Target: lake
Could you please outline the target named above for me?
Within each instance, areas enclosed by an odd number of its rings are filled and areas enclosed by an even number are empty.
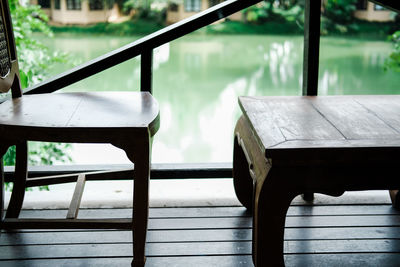
[[[191,34],[158,48],[154,52],[153,94],[160,103],[161,115],[161,127],[154,140],[153,153],[153,162],[228,162],[232,160],[233,129],[240,113],[236,98],[241,95],[301,95],[303,47],[303,36],[213,35]],[[371,40],[367,41],[356,39],[334,37],[322,37],[321,48],[319,78],[319,95],[362,94],[399,94],[400,74],[384,70],[383,65],[392,48],[391,42]],[[70,53],[72,61],[84,62],[133,41],[139,37],[96,36],[59,34],[53,39],[38,37],[51,48]],[[112,69],[70,86],[62,91],[134,91],[139,89],[140,75],[140,59],[133,59]],[[90,153],[87,145],[74,145],[73,157],[75,163],[81,164],[104,163],[124,163],[128,162],[122,152],[107,145],[107,153],[102,153],[104,147],[95,146]],[[53,74],[66,70],[71,66],[59,65],[52,69]]]

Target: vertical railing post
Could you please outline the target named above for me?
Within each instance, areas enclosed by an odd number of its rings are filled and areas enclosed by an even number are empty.
[[[303,83],[302,94],[306,96],[314,96],[318,95],[318,82],[319,60],[320,29],[321,4],[321,0],[305,0],[304,46],[303,73]],[[305,192],[303,195],[303,199],[307,201],[312,201],[314,198],[314,194],[311,192]]]
[[[5,189],[4,174],[4,170],[3,157],[0,157],[0,181],[1,185],[0,198],[0,233],[1,235],[1,231],[4,214],[4,201]]]
[[[153,50],[154,49],[149,49],[142,52],[141,57],[141,84],[140,88],[142,92],[147,92],[145,91],[152,93],[152,76],[153,72],[152,68]]]
[[[320,29],[321,4],[321,0],[305,0],[305,13],[304,36],[304,48],[303,71],[303,95],[314,96],[318,94],[318,80],[319,58]]]

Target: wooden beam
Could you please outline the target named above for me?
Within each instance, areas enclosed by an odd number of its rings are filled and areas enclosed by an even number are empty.
[[[3,161],[3,157],[0,157],[0,181],[1,185],[0,194],[0,225],[3,220],[4,208],[4,197],[5,193],[4,176],[4,170]],[[1,230],[0,233],[1,235]]]
[[[123,169],[119,170],[107,171],[98,171],[79,173],[75,173],[58,175],[44,176],[40,177],[28,178],[27,183],[27,187],[41,186],[43,185],[56,184],[76,182],[80,175],[85,175],[85,182],[90,180],[94,181],[105,180],[132,180],[134,176],[133,173],[133,167],[132,169],[123,170]]]
[[[397,0],[368,0],[374,3],[382,6],[388,9],[398,13],[400,12],[400,2]]]
[[[153,55],[153,51],[154,50],[150,49],[145,51],[141,54],[141,86],[140,88],[142,92],[148,92],[152,93],[152,78],[153,70],[152,65]]]
[[[132,179],[132,173],[133,166],[129,164],[112,164],[106,165],[68,165],[46,166],[29,166],[27,184],[29,186],[37,186],[47,184],[43,181],[35,180],[35,178],[41,177],[54,183],[76,182],[77,173],[86,172],[86,180],[127,180]],[[232,178],[232,162],[227,163],[179,163],[157,164],[152,164],[151,169],[151,179],[191,179],[228,178]],[[5,182],[13,182],[14,169],[12,166],[5,166]],[[64,177],[57,178],[55,177],[62,175]],[[113,172],[118,170],[120,172]],[[88,172],[94,172],[89,174]]]
[[[85,174],[79,174],[77,181],[72,199],[69,208],[66,218],[69,219],[76,219],[78,215],[80,205],[83,194],[85,184],[86,180],[85,178]]]
[[[318,81],[319,59],[320,28],[321,4],[321,0],[305,0],[305,14],[304,37],[304,48],[303,71],[303,95],[314,96],[318,94]]]

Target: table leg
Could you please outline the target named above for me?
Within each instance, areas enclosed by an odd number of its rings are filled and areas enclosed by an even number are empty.
[[[241,204],[251,211],[253,204],[252,205],[253,199],[253,180],[249,172],[249,166],[244,153],[240,145],[238,140],[239,136],[235,136],[234,144],[233,157],[233,180],[235,192],[237,197]]]
[[[256,181],[255,190],[253,224],[253,261],[255,265],[260,267],[271,266],[284,266],[284,231],[286,215],[289,206],[294,197],[299,194],[290,190],[292,187],[288,181],[289,179],[277,168],[271,167],[266,176],[261,178]]]
[[[312,202],[314,199],[314,193],[312,193],[306,192],[308,193],[304,193],[302,196],[303,200],[307,201],[308,202]]]
[[[400,195],[399,190],[389,190],[390,198],[391,198],[392,206],[397,209],[400,209]]]

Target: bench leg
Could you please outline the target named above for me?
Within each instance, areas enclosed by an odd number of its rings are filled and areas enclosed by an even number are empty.
[[[4,203],[5,191],[4,172],[4,163],[3,158],[9,147],[8,145],[2,144],[0,146],[0,172],[1,178],[0,176],[1,181],[0,196],[0,227],[4,217]],[[1,226],[0,228],[0,234],[1,232]]]
[[[16,146],[16,164],[15,168],[13,189],[7,210],[6,218],[18,218],[22,207],[25,194],[27,174],[28,162],[28,152],[27,141],[20,142]]]
[[[147,132],[134,147],[135,149],[130,150],[128,149],[124,149],[127,154],[129,159],[134,163],[134,180],[133,213],[133,227],[132,231],[133,237],[133,260],[131,265],[135,267],[143,267],[146,261],[145,254],[145,250],[148,220],[149,198],[149,185],[150,173],[151,151],[151,139]]]
[[[293,199],[298,193],[290,191],[291,185],[287,182],[289,177],[285,177],[279,170],[272,167],[266,177],[257,180],[255,187],[253,226],[253,261],[255,265],[259,267],[272,266],[284,266],[284,231],[286,215],[289,205]]]

